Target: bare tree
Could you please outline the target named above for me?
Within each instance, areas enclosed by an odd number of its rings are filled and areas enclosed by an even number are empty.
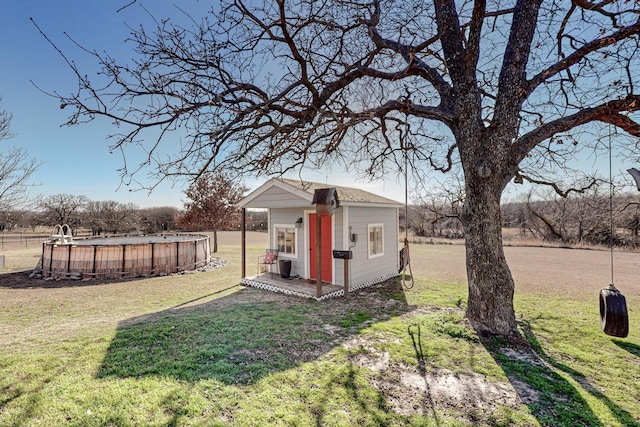
[[[21,226],[28,228],[35,232],[36,228],[44,223],[43,214],[34,209],[30,209],[25,211],[21,222]]]
[[[528,193],[522,202],[507,203],[503,207],[503,217],[507,227],[520,228],[520,237],[525,237],[529,233],[533,236],[555,244],[577,245],[599,245],[608,246],[612,243],[617,246],[635,247],[635,240],[638,230],[637,206],[633,202],[634,196],[619,193],[623,186],[614,184],[608,191],[596,186],[586,191],[562,197],[551,191]]]
[[[105,225],[105,231],[116,234],[133,231],[137,231],[139,226],[139,219],[138,208],[135,204],[129,203],[126,204],[114,201],[102,201],[102,215]]]
[[[460,238],[462,234],[462,228],[460,220],[460,208],[464,199],[464,195],[459,181],[455,175],[450,176],[443,182],[435,182],[430,184],[429,190],[426,194],[417,192],[419,201],[413,210],[413,215],[419,222],[413,225],[416,232],[422,229],[422,233],[432,236],[452,238]]]
[[[11,132],[10,127],[12,116],[4,110],[0,110],[0,141],[10,138],[12,136]]]
[[[246,187],[238,184],[221,173],[214,174],[210,173],[204,173],[186,190],[186,195],[189,200],[185,204],[183,213],[178,215],[176,221],[177,225],[185,228],[190,231],[213,230],[213,252],[217,252],[217,231],[235,229],[241,224],[240,209],[235,206],[242,198],[247,191]]]
[[[640,203],[637,202],[637,196],[625,195],[620,202],[621,211],[620,214],[620,224],[625,230],[626,234],[625,245],[634,249],[637,249],[638,245],[638,237],[640,233]]]
[[[82,211],[83,227],[92,229],[92,235],[99,235],[103,232],[111,233],[115,234],[134,231],[138,231],[141,225],[139,209],[133,203],[125,204],[114,201],[88,201],[83,207]]]
[[[469,296],[466,314],[480,332],[507,335],[517,332],[513,303],[514,283],[502,249],[500,198],[511,179],[553,186],[563,193],[550,172],[565,169],[576,152],[593,142],[584,136],[606,132],[600,124],[610,125],[634,137],[640,136],[638,78],[640,17],[636,2],[545,2],[541,0],[477,1],[310,0],[253,2],[224,0],[212,7],[211,15],[193,19],[187,25],[159,19],[156,31],[132,30],[137,55],[133,63],[121,63],[106,54],[84,49],[101,64],[100,75],[90,77],[63,53],[79,82],[78,93],[57,96],[62,107],[72,107],[69,125],[105,116],[118,125],[114,150],[140,144],[148,129],[155,138],[147,147],[149,164],[155,164],[158,177],[199,176],[206,171],[226,167],[239,173],[274,174],[341,161],[374,178],[398,169],[406,155],[414,172],[432,168],[442,172],[462,169],[465,199],[460,214],[465,234]],[[167,136],[170,131],[178,131],[182,144],[169,150],[163,146],[176,140]],[[173,158],[155,156],[160,152],[173,152]]]
[[[52,227],[58,224],[62,225],[67,224],[75,231],[80,226],[82,218],[82,211],[90,201],[86,196],[65,194],[57,194],[45,197],[41,197],[38,203],[39,207],[42,211],[43,215]]]
[[[101,202],[93,201],[88,201],[85,206],[83,210],[82,217],[82,224],[84,228],[92,230],[91,231],[92,236],[98,236],[102,234],[105,230],[105,224],[101,214]]]
[[[434,218],[433,217],[428,210],[424,209],[421,205],[410,205],[408,211],[408,228],[417,236],[422,236],[433,235],[432,228]]]
[[[28,182],[41,163],[35,158],[30,158],[25,149],[13,147],[0,149],[0,210],[12,210],[23,204],[28,200],[28,194],[26,189],[32,185]],[[12,116],[4,110],[0,110],[0,143],[12,137],[10,126]]]
[[[165,206],[163,207],[156,207],[140,210],[143,231],[147,233],[156,233],[175,229],[175,219],[179,211],[177,208],[169,206]]]

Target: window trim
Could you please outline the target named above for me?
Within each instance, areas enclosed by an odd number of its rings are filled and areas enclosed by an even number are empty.
[[[279,249],[278,255],[280,259],[280,257],[289,258],[298,258],[298,248],[299,244],[298,237],[298,228],[295,227],[295,224],[273,224],[274,238],[274,243],[273,247]],[[294,235],[293,238],[293,252],[289,253],[280,251],[280,247],[278,243],[278,231],[281,229],[285,229],[285,234],[289,229],[293,230]]]
[[[368,259],[376,258],[384,256],[384,223],[374,223],[372,224],[368,224],[367,235],[367,243]],[[371,234],[372,230],[377,229],[375,228],[380,228],[380,246],[381,252],[377,253],[372,253],[372,245]]]

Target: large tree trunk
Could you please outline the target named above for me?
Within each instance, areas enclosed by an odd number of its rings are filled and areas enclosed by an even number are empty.
[[[517,330],[513,305],[514,283],[510,270],[505,259],[502,242],[500,202],[501,191],[481,185],[467,185],[467,192],[462,214],[462,219],[465,235],[467,278],[468,276],[468,303],[466,315],[478,332],[508,336],[514,334]]]

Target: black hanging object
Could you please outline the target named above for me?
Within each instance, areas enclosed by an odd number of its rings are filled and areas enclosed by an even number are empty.
[[[638,189],[640,192],[640,172],[638,169],[634,168],[627,169],[627,171],[631,174],[635,181]]]
[[[339,206],[339,201],[337,192],[336,188],[324,188],[320,189],[316,189],[314,192],[314,196],[312,202],[312,204],[316,205],[316,212],[320,217],[331,216],[335,213],[335,211]]]
[[[628,317],[626,301],[625,297],[611,284],[608,288],[602,289],[599,296],[601,325],[603,332],[607,335],[624,338],[628,336]]]

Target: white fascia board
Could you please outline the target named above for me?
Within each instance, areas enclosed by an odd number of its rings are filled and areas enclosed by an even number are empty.
[[[400,203],[394,204],[377,203],[361,202],[344,202],[340,201],[340,206],[361,207],[373,208],[371,207],[380,208],[398,208],[404,206],[404,205]]]

